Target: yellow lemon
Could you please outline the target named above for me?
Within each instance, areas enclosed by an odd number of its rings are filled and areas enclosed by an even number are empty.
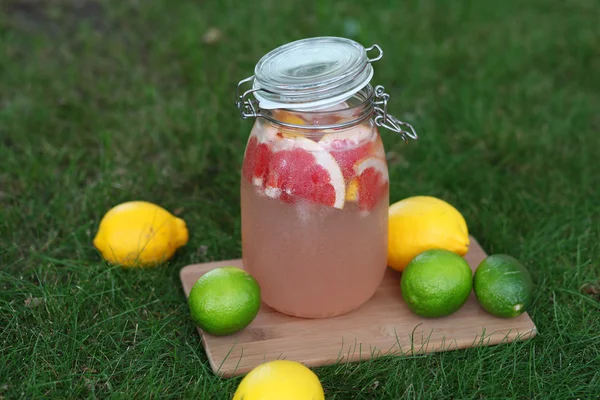
[[[434,248],[448,250],[462,256],[467,253],[469,245],[469,238],[467,225],[465,220],[458,210],[448,203],[440,199],[429,196],[414,196],[394,203],[389,207],[388,238],[388,266],[399,271],[403,271],[407,264],[420,253]]]
[[[184,220],[176,217],[164,209],[152,203],[141,201],[132,201],[117,205],[108,211],[101,220],[98,231],[93,241],[94,245],[108,262],[126,267],[155,265],[170,259],[177,249],[185,245],[188,240],[188,231]]]
[[[260,365],[256,367],[245,376],[238,387],[232,400],[324,400],[324,392],[320,382],[315,373],[305,366],[297,362],[288,360],[275,360]]]

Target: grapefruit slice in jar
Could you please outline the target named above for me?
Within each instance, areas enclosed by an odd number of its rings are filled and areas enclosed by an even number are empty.
[[[319,142],[325,149],[329,151],[338,163],[346,180],[351,181],[356,175],[354,167],[359,162],[368,158],[371,154],[374,143],[378,136],[370,127],[360,126],[349,131],[345,131],[334,133],[324,135]]]
[[[268,166],[272,153],[272,142],[277,139],[277,131],[269,126],[264,128],[256,127],[251,134],[246,147],[242,169],[242,175],[244,179],[256,186],[259,191],[263,192],[268,172]]]
[[[272,152],[268,168],[268,175],[266,183],[265,192],[268,196],[289,203],[294,203],[296,199],[302,199],[315,203],[341,209],[345,206],[345,181],[341,170],[334,157],[317,143],[304,137],[299,137],[279,142],[279,146]]]
[[[387,166],[384,160],[376,157],[370,157],[360,162],[355,166],[357,187],[357,198],[360,211],[368,211],[374,208],[382,199],[387,193],[389,186],[389,178]]]

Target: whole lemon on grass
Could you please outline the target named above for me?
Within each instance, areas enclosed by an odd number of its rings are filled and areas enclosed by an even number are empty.
[[[401,278],[401,288],[403,297],[410,309],[418,315],[426,317],[440,317],[450,315],[462,307],[469,297],[472,287],[472,270],[464,258],[450,251],[442,249],[432,249],[419,254],[411,261],[403,272]]]
[[[435,248],[445,249],[462,256],[467,253],[469,245],[469,238],[467,225],[465,220],[458,210],[448,203],[440,199],[429,196],[414,196],[399,201],[389,206],[388,235],[388,266],[399,271],[403,270],[413,258],[424,251]]]
[[[143,201],[133,201],[120,204],[109,210],[103,217],[99,225],[99,229],[93,241],[94,246],[99,250],[105,260],[111,263],[127,267],[156,265],[171,258],[177,249],[188,243],[188,232],[185,221],[176,217],[158,205]]]
[[[243,329],[252,322],[258,313],[261,302],[260,286],[254,278],[247,272],[237,267],[221,267],[210,271],[201,276],[191,289],[188,299],[188,303],[192,320],[205,332],[217,336],[229,335]]]
[[[474,276],[474,288],[475,294],[483,309],[495,316],[510,318],[518,316],[527,310],[532,300],[533,284],[529,273],[519,260],[511,256],[503,254],[497,254],[489,256],[479,264]]]
[[[232,400],[324,400],[325,398],[322,386],[316,374],[305,366],[297,362],[288,360],[275,360],[260,365],[256,367],[245,376],[238,387]]]

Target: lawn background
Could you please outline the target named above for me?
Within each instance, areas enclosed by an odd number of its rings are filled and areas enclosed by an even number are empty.
[[[350,36],[366,46],[377,42],[386,54],[375,66],[374,84],[383,84],[391,95],[390,111],[415,126],[421,139],[405,145],[396,133],[382,131],[390,165],[391,201],[422,193],[450,200],[465,216],[471,232],[489,253],[508,253],[523,260],[537,284],[531,315],[539,330],[537,338],[522,343],[316,369],[329,399],[470,398],[597,398],[600,394],[600,235],[600,4],[597,0],[545,1],[361,1],[343,2],[293,1],[183,1],[4,0],[0,2],[0,394],[0,398],[175,398],[230,399],[240,379],[220,380],[212,374],[187,309],[177,273],[186,264],[240,256],[239,171],[251,121],[241,120],[233,103],[236,82],[252,74],[254,64],[270,49],[299,38],[325,35]],[[126,271],[106,265],[90,244],[101,216],[112,206],[134,198],[155,202],[180,215],[190,225],[190,242],[168,265],[148,271]],[[217,43],[205,44],[201,38],[213,26],[224,34]]]

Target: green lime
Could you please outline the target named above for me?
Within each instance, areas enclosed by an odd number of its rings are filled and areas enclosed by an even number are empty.
[[[532,300],[533,284],[529,273],[519,260],[511,256],[502,254],[497,254],[489,256],[479,264],[474,277],[474,291],[483,309],[493,315],[508,318],[516,317],[526,311]]]
[[[423,252],[413,258],[402,273],[401,282],[402,295],[411,310],[418,315],[425,317],[440,317],[449,315],[461,308],[469,297],[472,287],[472,271],[465,259],[459,255],[448,250],[432,249]]]
[[[222,267],[210,271],[201,276],[191,289],[188,300],[192,320],[204,331],[213,335],[219,336],[232,334],[244,328],[251,323],[258,313],[261,302],[261,294],[259,285],[253,277],[245,271],[236,267]]]

